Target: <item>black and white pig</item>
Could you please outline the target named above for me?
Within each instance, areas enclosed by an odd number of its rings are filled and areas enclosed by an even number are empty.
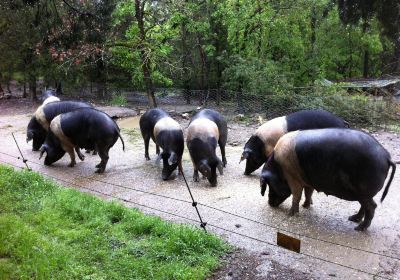
[[[249,175],[260,167],[264,163],[265,163],[272,152],[275,145],[281,136],[290,131],[311,129],[330,128],[344,128],[349,127],[349,124],[344,120],[325,110],[318,109],[316,110],[304,110],[292,113],[286,116],[275,118],[265,123],[259,127],[246,143],[240,161],[246,159],[246,166],[244,174]]]
[[[141,133],[143,137],[145,146],[145,156],[146,160],[150,160],[149,153],[148,151],[150,138],[156,143],[156,152],[163,160],[162,179],[167,180],[175,169],[179,166],[181,167],[181,164],[184,147],[184,135],[181,126],[164,111],[156,108],[157,109],[151,109],[145,112],[141,117],[139,122]],[[162,151],[160,156],[160,146]]]
[[[187,144],[194,168],[193,180],[197,182],[199,179],[198,171],[209,180],[212,186],[217,186],[217,176],[216,171],[217,167],[221,175],[223,174],[223,167],[225,167],[227,163],[225,153],[225,147],[227,139],[227,123],[221,114],[211,109],[204,109],[197,113],[193,116],[189,125],[187,133]],[[217,157],[216,152],[217,143],[220,146],[222,161]]]
[[[33,140],[32,150],[37,151],[41,147],[45,140],[50,123],[54,118],[60,114],[72,111],[79,108],[83,108],[92,107],[91,105],[83,102],[71,101],[60,101],[58,102],[53,102],[46,104],[42,105],[38,108],[28,124],[27,129],[27,142]]]
[[[120,129],[113,119],[104,112],[91,108],[82,108],[56,116],[51,122],[49,130],[45,142],[40,149],[41,152],[40,157],[46,152],[45,165],[50,165],[63,157],[66,152],[70,155],[71,161],[69,167],[76,165],[74,149],[79,151],[79,148],[83,148],[97,151],[102,161],[96,166],[97,170],[96,173],[103,173],[106,167],[109,157],[109,150],[120,137],[124,149],[124,142],[120,134]]]
[[[57,102],[61,100],[56,96],[56,91],[53,89],[46,89],[42,94],[42,101],[43,99],[42,105],[45,105],[52,102]]]
[[[281,137],[274,149],[273,153],[263,168],[260,180],[261,194],[265,194],[267,184],[269,188],[269,204],[274,207],[278,206],[292,194],[292,204],[289,215],[293,215],[299,211],[299,204],[304,187],[306,199],[303,206],[307,208],[312,204],[312,194],[314,189],[339,198],[350,201],[358,201],[361,205],[359,212],[349,217],[349,221],[362,222],[354,229],[359,230],[365,230],[371,223],[376,206],[373,198],[382,188],[391,165],[392,171],[381,198],[381,203],[386,196],[394,175],[396,168],[389,153],[382,147],[380,143],[367,133],[350,129],[329,128],[325,129],[299,131],[291,132]]]

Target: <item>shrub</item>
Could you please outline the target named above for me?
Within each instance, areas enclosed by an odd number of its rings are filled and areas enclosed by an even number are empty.
[[[113,94],[111,99],[110,101],[110,105],[119,106],[126,106],[128,102],[126,95],[122,93],[117,93]]]

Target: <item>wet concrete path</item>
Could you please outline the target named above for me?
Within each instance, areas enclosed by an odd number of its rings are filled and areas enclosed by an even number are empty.
[[[302,271],[314,279],[378,279],[382,278],[400,279],[400,170],[396,175],[385,201],[379,204],[382,191],[375,198],[378,205],[372,225],[367,231],[361,233],[354,230],[355,224],[347,220],[348,216],[354,214],[359,208],[358,203],[345,201],[316,192],[313,197],[314,203],[310,209],[300,209],[299,216],[288,217],[290,198],[277,209],[269,207],[266,197],[260,196],[259,179],[259,170],[249,177],[243,176],[244,164],[238,165],[243,145],[226,147],[228,164],[224,171],[224,175],[218,177],[218,186],[214,188],[209,186],[206,180],[196,183],[192,181],[192,166],[187,149],[184,154],[183,168],[195,198],[199,203],[199,210],[203,218],[207,223],[207,229],[221,236],[234,245],[245,249],[259,256],[261,263],[257,268],[257,275],[267,278],[273,260],[294,270]],[[30,167],[34,170],[52,177],[62,179],[60,183],[92,193],[106,199],[118,199],[130,207],[136,207],[147,213],[177,222],[199,225],[197,214],[191,204],[189,194],[180,175],[169,181],[161,181],[161,163],[156,161],[155,145],[151,142],[150,151],[151,161],[145,161],[143,144],[139,130],[133,125],[128,129],[122,129],[127,151],[123,152],[121,142],[117,142],[110,152],[110,158],[105,174],[94,174],[94,165],[100,161],[98,156],[86,155],[85,161],[80,162],[73,168],[66,167],[69,161],[68,155],[50,167],[44,166],[38,152],[31,152],[31,143],[27,144],[25,140],[25,130],[31,114],[27,113],[10,116],[0,115],[0,162],[23,167],[18,150],[10,133],[13,132]],[[301,254],[294,253],[276,246],[276,234],[278,230],[301,239]],[[392,154],[393,158],[398,158],[397,145],[399,141],[397,135],[386,133],[376,136]],[[231,129],[228,133],[235,134],[235,129]]]

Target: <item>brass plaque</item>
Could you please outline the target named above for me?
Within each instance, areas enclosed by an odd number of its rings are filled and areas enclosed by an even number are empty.
[[[298,239],[284,234],[279,232],[277,232],[277,245],[287,249],[295,252],[300,253],[301,242],[302,241]]]

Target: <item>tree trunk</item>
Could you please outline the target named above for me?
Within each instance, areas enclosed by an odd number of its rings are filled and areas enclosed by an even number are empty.
[[[11,93],[10,84],[10,80],[8,80],[7,83],[7,89],[8,93],[12,94]]]
[[[30,96],[31,100],[37,100],[36,83],[36,77],[34,75],[30,75],[29,82],[29,88]]]
[[[24,79],[23,91],[23,95],[22,98],[26,98],[27,97],[26,82]]]
[[[4,93],[4,91],[1,85],[2,81],[2,75],[0,72],[0,93],[3,97]]]
[[[135,0],[135,17],[137,21],[139,30],[140,41],[140,55],[142,63],[142,68],[147,95],[149,102],[150,107],[153,108],[157,107],[154,91],[154,87],[153,82],[151,76],[151,66],[148,58],[146,54],[145,47],[146,35],[144,27],[144,10],[145,0],[139,1],[141,0]]]
[[[368,49],[364,49],[363,60],[363,77],[366,78],[369,76],[369,53]],[[369,28],[369,23],[368,19],[365,19],[363,23],[363,34],[365,35],[367,32]]]
[[[190,55],[188,50],[187,39],[187,31],[185,22],[182,22],[181,27],[181,38],[182,58],[183,79],[183,94],[187,104],[189,105],[191,103],[190,82],[190,74],[188,68],[188,56]],[[184,2],[187,3],[187,1]]]
[[[22,97],[25,98],[27,97],[27,93],[26,84],[27,80],[26,82],[26,73],[22,74],[24,75],[23,82],[23,93]]]
[[[237,97],[237,101],[238,111],[240,114],[244,114],[243,97],[243,84],[240,80],[237,94],[236,99]]]
[[[394,61],[393,65],[392,72],[396,74],[400,74],[400,33],[398,38],[395,43],[394,54]]]
[[[363,76],[364,78],[368,78],[369,74],[369,51],[367,50],[364,51],[363,68]]]
[[[61,95],[63,94],[62,83],[63,82],[60,81],[56,82],[56,93],[57,95]]]
[[[197,41],[199,53],[201,61],[201,73],[200,86],[203,92],[202,105],[206,106],[207,104],[209,92],[209,67],[207,59],[207,56],[203,48],[201,42],[202,44],[201,39],[199,34],[197,34]]]

